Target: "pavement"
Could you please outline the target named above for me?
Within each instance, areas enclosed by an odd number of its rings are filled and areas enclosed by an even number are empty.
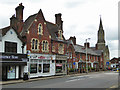
[[[4,85],[11,84],[20,83],[29,82],[41,80],[51,79],[58,78],[67,77],[78,76],[90,74],[95,73],[100,73],[107,72],[111,72],[109,71],[101,71],[97,72],[93,72],[85,73],[80,73],[67,75],[56,76],[42,77],[36,78],[32,78],[28,80],[24,80],[22,79],[18,80],[14,80],[4,81],[0,81],[0,85]]]

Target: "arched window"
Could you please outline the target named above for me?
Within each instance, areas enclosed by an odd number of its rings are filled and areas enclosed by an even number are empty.
[[[63,40],[62,34],[63,36],[62,30],[59,30],[58,33],[59,36],[57,37],[61,40]]]
[[[35,45],[35,49],[37,49],[38,45],[38,40],[36,40]]]
[[[45,41],[43,41],[43,52],[45,49]]]
[[[38,49],[39,45],[39,40],[34,38],[33,40],[32,38],[31,49],[34,50],[38,50],[39,48]]]
[[[43,27],[41,23],[39,23],[38,26],[38,34],[43,35]]]
[[[42,51],[44,52],[48,52],[49,50],[49,44],[47,40],[43,40],[42,43]]]
[[[45,50],[47,50],[47,48],[48,42],[45,42]]]
[[[34,42],[35,44],[35,39],[33,39],[32,42],[32,48],[33,50],[35,45]]]

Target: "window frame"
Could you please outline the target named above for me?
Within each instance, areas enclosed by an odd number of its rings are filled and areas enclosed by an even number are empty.
[[[49,42],[47,40],[43,40],[42,43],[42,49],[41,47],[42,52],[49,52]]]
[[[43,35],[43,26],[40,22],[38,25],[38,34]]]
[[[60,54],[64,54],[64,44],[60,43],[58,45],[58,53]],[[62,46],[61,47],[61,45],[62,45]]]
[[[32,38],[31,41],[31,50],[39,50],[39,40],[35,38]],[[33,41],[34,39],[34,43]],[[37,42],[37,43],[36,44],[36,42]]]
[[[5,48],[5,52],[11,52],[9,53],[13,52],[11,53],[17,53],[17,42],[13,42],[5,41],[5,46],[4,44]]]

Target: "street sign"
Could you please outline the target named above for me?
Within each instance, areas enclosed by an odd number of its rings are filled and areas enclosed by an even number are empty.
[[[106,65],[109,65],[109,62],[106,62]]]
[[[75,62],[73,62],[73,65],[75,65]]]

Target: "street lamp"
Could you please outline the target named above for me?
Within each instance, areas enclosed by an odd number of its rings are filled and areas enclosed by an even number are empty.
[[[87,38],[86,41],[86,73],[88,73],[88,69],[87,60],[87,40],[90,40],[90,38]]]

